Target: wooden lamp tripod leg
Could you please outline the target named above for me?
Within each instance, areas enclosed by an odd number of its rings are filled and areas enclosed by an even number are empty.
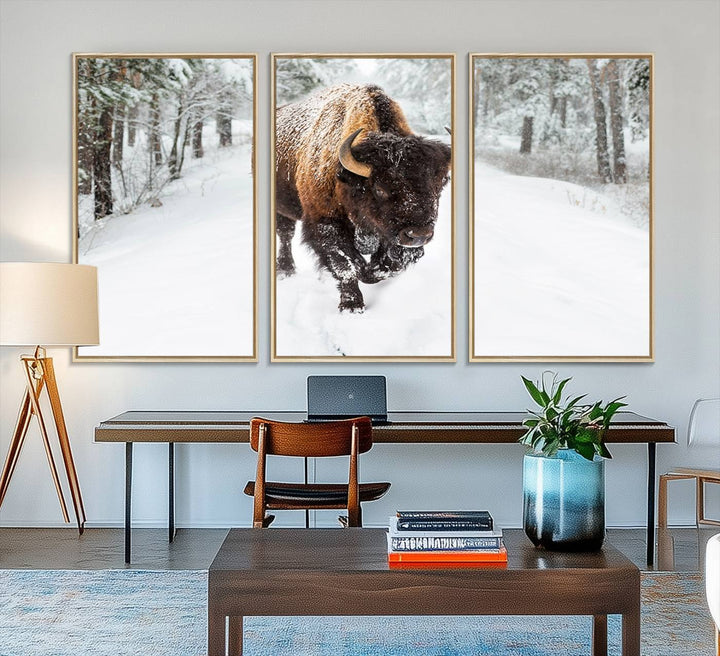
[[[0,478],[0,506],[3,501],[20,454],[33,414],[37,417],[38,422],[52,477],[56,490],[65,523],[70,520],[48,434],[40,403],[40,394],[45,386],[49,397],[59,442],[74,506],[79,532],[83,534],[86,517],[61,405],[51,358],[39,357],[35,356],[22,356],[22,360],[26,382],[26,389],[21,403],[17,421]]]
[[[30,422],[31,414],[30,392],[26,389],[20,408],[16,425],[10,444],[5,462],[0,479],[0,505],[2,504],[18,459]]]
[[[53,363],[51,358],[45,358],[43,362],[46,386],[56,427],[58,438],[73,502],[79,533],[83,534],[86,517],[78,479],[63,413],[55,376]]]
[[[69,522],[69,517],[52,451],[40,403],[40,394],[45,382],[44,371],[41,360],[29,357],[22,357],[27,384],[27,391],[30,396],[31,411],[37,418],[53,480],[60,503],[64,521]]]

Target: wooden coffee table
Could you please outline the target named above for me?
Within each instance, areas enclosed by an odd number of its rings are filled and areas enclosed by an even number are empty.
[[[232,529],[210,567],[208,585],[208,656],[241,655],[243,616],[466,615],[593,615],[592,656],[605,656],[607,649],[607,614],[622,614],[622,656],[640,656],[640,574],[637,567],[610,545],[596,553],[571,554],[536,550],[519,529],[504,531],[509,556],[507,568],[388,569],[385,530],[352,528],[348,529]],[[226,646],[226,623],[229,639]]]

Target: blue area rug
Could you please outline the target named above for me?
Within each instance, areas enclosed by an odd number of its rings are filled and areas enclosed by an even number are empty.
[[[206,612],[207,572],[119,570],[84,571],[0,570],[0,656],[202,656],[206,649]],[[245,656],[476,656],[487,653],[496,656],[585,656],[590,653],[590,618],[580,617],[305,617],[297,618],[247,618],[245,624]],[[705,604],[703,579],[699,574],[642,573],[642,656],[713,656],[713,640],[711,621]],[[609,617],[609,654],[620,655],[620,618]]]

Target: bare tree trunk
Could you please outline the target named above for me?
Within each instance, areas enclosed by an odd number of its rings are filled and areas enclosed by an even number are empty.
[[[528,116],[524,116],[521,137],[520,154],[530,154],[532,149],[533,127],[534,117]]]
[[[148,188],[151,193],[156,189],[156,168],[162,164],[162,155],[159,132],[159,103],[158,94],[154,93],[151,100],[149,110],[148,152],[149,159],[148,180]]]
[[[88,112],[78,117],[77,151],[78,181],[78,194],[88,195],[92,193],[93,169],[93,153],[92,134],[94,130],[93,122]]]
[[[137,124],[139,113],[139,105],[136,103],[128,107],[127,118],[127,138],[129,147],[135,147]],[[143,83],[142,76],[139,72],[134,72],[130,77],[132,86],[136,89],[140,89]]]
[[[112,107],[107,106],[102,109],[99,116],[95,139],[93,145],[93,171],[94,193],[94,219],[99,220],[112,213],[113,209],[111,174],[111,151],[113,131]]]
[[[619,184],[627,184],[627,174],[623,126],[622,103],[622,95],[619,67],[616,60],[611,59],[606,67],[606,75],[609,91],[609,100],[610,120],[613,148],[613,165],[614,183]]]
[[[159,125],[160,121],[159,114],[159,101],[158,94],[154,92],[150,106],[150,123],[149,146],[151,157],[151,163],[159,167],[162,163],[162,152],[159,131]]]
[[[596,153],[597,157],[598,173],[601,179],[605,183],[609,183],[613,181],[608,149],[606,112],[600,84],[600,76],[597,67],[597,60],[588,58],[590,59],[586,59],[592,89],[594,113],[596,126]]]
[[[217,113],[216,120],[217,130],[219,137],[219,147],[227,147],[232,145],[232,121],[230,116],[222,109]]]
[[[476,68],[474,73],[473,82],[474,87],[473,92],[475,101],[473,109],[474,113],[473,118],[474,126],[478,127],[480,115],[479,114],[481,94],[482,87],[480,71]],[[482,114],[483,118],[487,118],[489,107],[488,101],[489,97],[488,89],[486,88],[482,104]]]
[[[176,118],[174,124],[173,145],[168,159],[168,163],[171,179],[176,179],[180,177],[181,166],[179,152],[179,142],[182,129],[182,120],[184,109],[184,103],[182,98],[179,98]]]
[[[137,105],[133,105],[128,108],[127,119],[127,141],[129,147],[135,147],[137,121],[139,113],[139,109]]]
[[[124,104],[116,108],[113,124],[112,155],[112,163],[117,169],[122,170],[124,142],[124,132],[126,108]]]
[[[190,138],[191,126],[189,121],[185,121],[185,127],[183,133],[182,142],[179,151],[179,161],[178,170],[181,171],[184,163],[185,152]]]
[[[193,124],[192,150],[193,158],[202,158],[204,154],[202,135],[203,129],[203,120],[199,120]]]

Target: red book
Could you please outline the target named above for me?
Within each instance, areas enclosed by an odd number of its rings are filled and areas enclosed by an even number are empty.
[[[479,561],[475,562],[470,561],[460,562],[395,562],[389,561],[389,569],[421,569],[425,570],[436,569],[460,568],[477,569],[502,569],[507,568],[507,562],[483,562]]]
[[[503,545],[500,549],[494,550],[467,551],[416,551],[400,552],[390,551],[388,556],[390,564],[403,563],[440,563],[453,565],[460,563],[507,563],[507,550]]]

